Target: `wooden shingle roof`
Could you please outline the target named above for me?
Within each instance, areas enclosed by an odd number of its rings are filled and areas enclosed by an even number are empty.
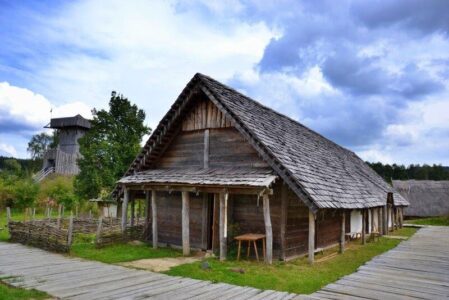
[[[408,205],[407,201],[401,196],[354,153],[338,145],[304,126],[298,122],[267,107],[255,101],[233,89],[207,76],[197,73],[188,84],[151,136],[142,150],[125,175],[130,175],[140,170],[145,165],[145,161],[151,157],[151,152],[163,139],[164,133],[169,131],[170,124],[176,123],[193,92],[200,90],[232,121],[232,125],[238,130],[257,151],[260,155],[289,186],[308,207],[314,211],[320,208],[342,208],[349,209],[375,207],[385,205],[388,193],[393,193],[396,205]]]

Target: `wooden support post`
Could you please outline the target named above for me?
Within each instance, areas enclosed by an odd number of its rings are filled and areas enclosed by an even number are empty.
[[[374,208],[370,208],[369,211],[371,215],[371,229],[370,231],[371,233],[375,231],[374,223],[375,225],[374,218]],[[376,229],[377,231],[377,228]]]
[[[220,243],[219,240],[220,235],[219,232],[219,205],[220,207],[219,200],[219,194],[214,193],[214,198],[213,210],[212,231],[212,249],[215,254],[219,248]]]
[[[75,210],[75,217],[78,218],[79,214],[79,205],[76,205]]]
[[[128,208],[129,196],[129,191],[125,186],[124,189],[124,197],[122,205],[122,213],[121,228],[123,233],[125,232],[127,225]]]
[[[308,260],[309,264],[313,264],[314,262],[315,242],[315,216],[311,210],[309,209],[309,221],[308,240]]]
[[[400,207],[399,210],[399,222],[400,228],[403,228],[403,207]]]
[[[201,245],[202,249],[207,250],[207,246],[208,228],[210,228],[208,220],[208,195],[207,193],[203,193],[202,198],[202,206],[201,227]]]
[[[149,223],[151,211],[150,200],[150,191],[146,190],[145,193],[145,201],[144,216],[144,220],[145,230],[148,230],[149,227]]]
[[[92,210],[89,210],[89,219],[92,219]]]
[[[220,248],[220,260],[222,261],[226,259],[227,253],[227,209],[228,193],[220,193],[219,195],[220,209],[219,232]]]
[[[345,243],[345,210],[342,210],[341,215],[341,224],[340,241],[340,253],[344,253]]]
[[[283,183],[281,190],[281,210],[280,221],[280,225],[281,255],[281,259],[284,260],[286,259],[286,230],[287,218],[288,210],[287,185]]]
[[[100,216],[98,222],[96,234],[96,238],[95,240],[97,245],[99,243],[101,239],[101,235],[103,219],[101,215]]]
[[[11,211],[10,207],[8,207],[6,208],[7,216],[7,223],[9,224],[11,220]]]
[[[377,208],[378,218],[378,229],[379,235],[383,235],[383,223],[382,212],[382,208],[380,207]]]
[[[186,256],[190,255],[190,229],[189,231],[190,223],[190,201],[189,192],[183,191],[182,194],[182,239],[183,255]]]
[[[67,241],[68,247],[71,247],[72,242],[73,226],[73,215],[70,215],[69,223],[68,228],[68,239]]]
[[[152,190],[151,206],[152,212],[152,239],[153,247],[155,250],[158,246],[158,237],[157,218],[157,206],[156,191],[154,190]]]
[[[365,245],[366,241],[366,233],[365,235],[366,229],[366,216],[365,209],[362,209],[361,214],[362,212],[362,232],[361,237],[362,241],[362,245]]]
[[[390,231],[390,219],[391,217],[390,206],[391,205],[387,204],[387,227],[386,234],[388,235]]]
[[[394,231],[395,229],[394,211],[394,207],[393,206],[390,208],[390,212],[391,216],[390,215],[392,225],[391,227],[391,231]]]
[[[272,230],[271,217],[270,211],[269,196],[268,194],[264,194],[263,197],[263,205],[264,221],[265,225],[266,243],[266,254],[265,259],[266,263],[271,264],[272,264],[273,240]]]
[[[130,196],[131,210],[131,214],[130,219],[131,227],[135,225],[135,201],[134,197],[130,195],[131,197]]]

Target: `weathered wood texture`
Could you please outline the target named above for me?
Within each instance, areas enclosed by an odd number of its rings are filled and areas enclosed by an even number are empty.
[[[340,212],[336,210],[326,209],[327,210],[322,210],[317,213],[316,224],[316,248],[322,248],[339,243],[341,234],[341,217]]]
[[[121,226],[116,226],[115,228],[111,227],[106,229],[102,228],[97,233],[95,241],[95,247],[100,248],[110,245],[120,243],[124,243],[129,241],[136,240],[146,241],[146,237],[144,235],[144,229],[145,227],[143,219],[140,224],[134,224],[134,226],[128,225],[124,231],[122,230]]]
[[[232,125],[229,119],[223,114],[218,109],[211,101],[204,98],[198,97],[197,101],[193,108],[187,113],[185,118],[182,123],[182,131],[190,131],[211,128],[220,128],[231,127]]]
[[[31,249],[18,244],[4,243],[0,242],[0,272],[4,281],[15,286],[25,288],[34,288],[48,293],[58,299],[171,299],[175,300],[190,299],[214,300],[219,299],[291,299],[298,295],[270,290],[265,291],[253,288],[221,283],[215,283],[187,278],[174,277],[163,274],[127,268],[115,265],[110,265],[92,261],[87,261],[50,253],[37,249]]]
[[[449,236],[449,227],[430,227],[420,229],[415,235],[395,248],[374,258],[365,265],[360,267],[357,272],[346,276],[337,281],[310,295],[310,299],[412,299],[449,299],[449,250],[448,246]]]
[[[221,167],[268,167],[268,165],[259,157],[257,153],[234,128],[224,128],[222,129],[214,129],[208,130],[209,134],[209,138],[207,165],[212,168]],[[204,130],[189,132],[180,132],[173,140],[157,163],[157,167],[162,168],[173,168],[194,167],[203,168],[205,160],[205,139],[204,135],[208,133]]]

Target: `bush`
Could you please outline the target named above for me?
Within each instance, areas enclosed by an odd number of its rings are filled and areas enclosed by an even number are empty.
[[[76,196],[74,192],[73,181],[73,177],[69,176],[52,176],[52,177],[45,179],[41,184],[40,202],[43,204],[49,204],[48,202],[53,200],[69,209],[73,208],[78,202],[78,198]]]
[[[33,180],[29,179],[23,179],[15,182],[13,189],[14,193],[13,192],[14,197],[13,202],[15,206],[22,208],[29,207],[34,205],[37,199],[39,192],[39,185],[34,182]]]

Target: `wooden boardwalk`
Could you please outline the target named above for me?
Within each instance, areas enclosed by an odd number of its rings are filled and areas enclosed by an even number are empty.
[[[72,258],[17,244],[5,243],[0,243],[0,278],[11,277],[4,281],[16,286],[44,291],[56,297],[64,299],[163,299],[280,299],[292,299],[298,295],[270,290],[263,291],[255,288],[238,286],[221,283],[216,284],[206,281],[171,276],[147,271],[143,271],[112,265]]]
[[[364,299],[449,299],[449,227],[429,227],[420,229],[411,239],[403,242],[396,248],[373,259],[354,273],[326,286],[321,290],[310,295],[297,295],[284,292],[267,291],[221,283],[215,284],[211,282],[171,276],[112,265],[72,258],[17,244],[0,243],[0,277],[14,276],[4,280],[16,286],[41,290],[59,298],[68,299],[144,299],[148,298],[163,299]]]
[[[300,299],[380,299],[384,300],[391,299],[449,299],[449,227],[427,227],[421,229],[410,239],[401,243],[398,247],[378,256],[359,268],[357,272],[344,277],[309,296],[301,296]]]

